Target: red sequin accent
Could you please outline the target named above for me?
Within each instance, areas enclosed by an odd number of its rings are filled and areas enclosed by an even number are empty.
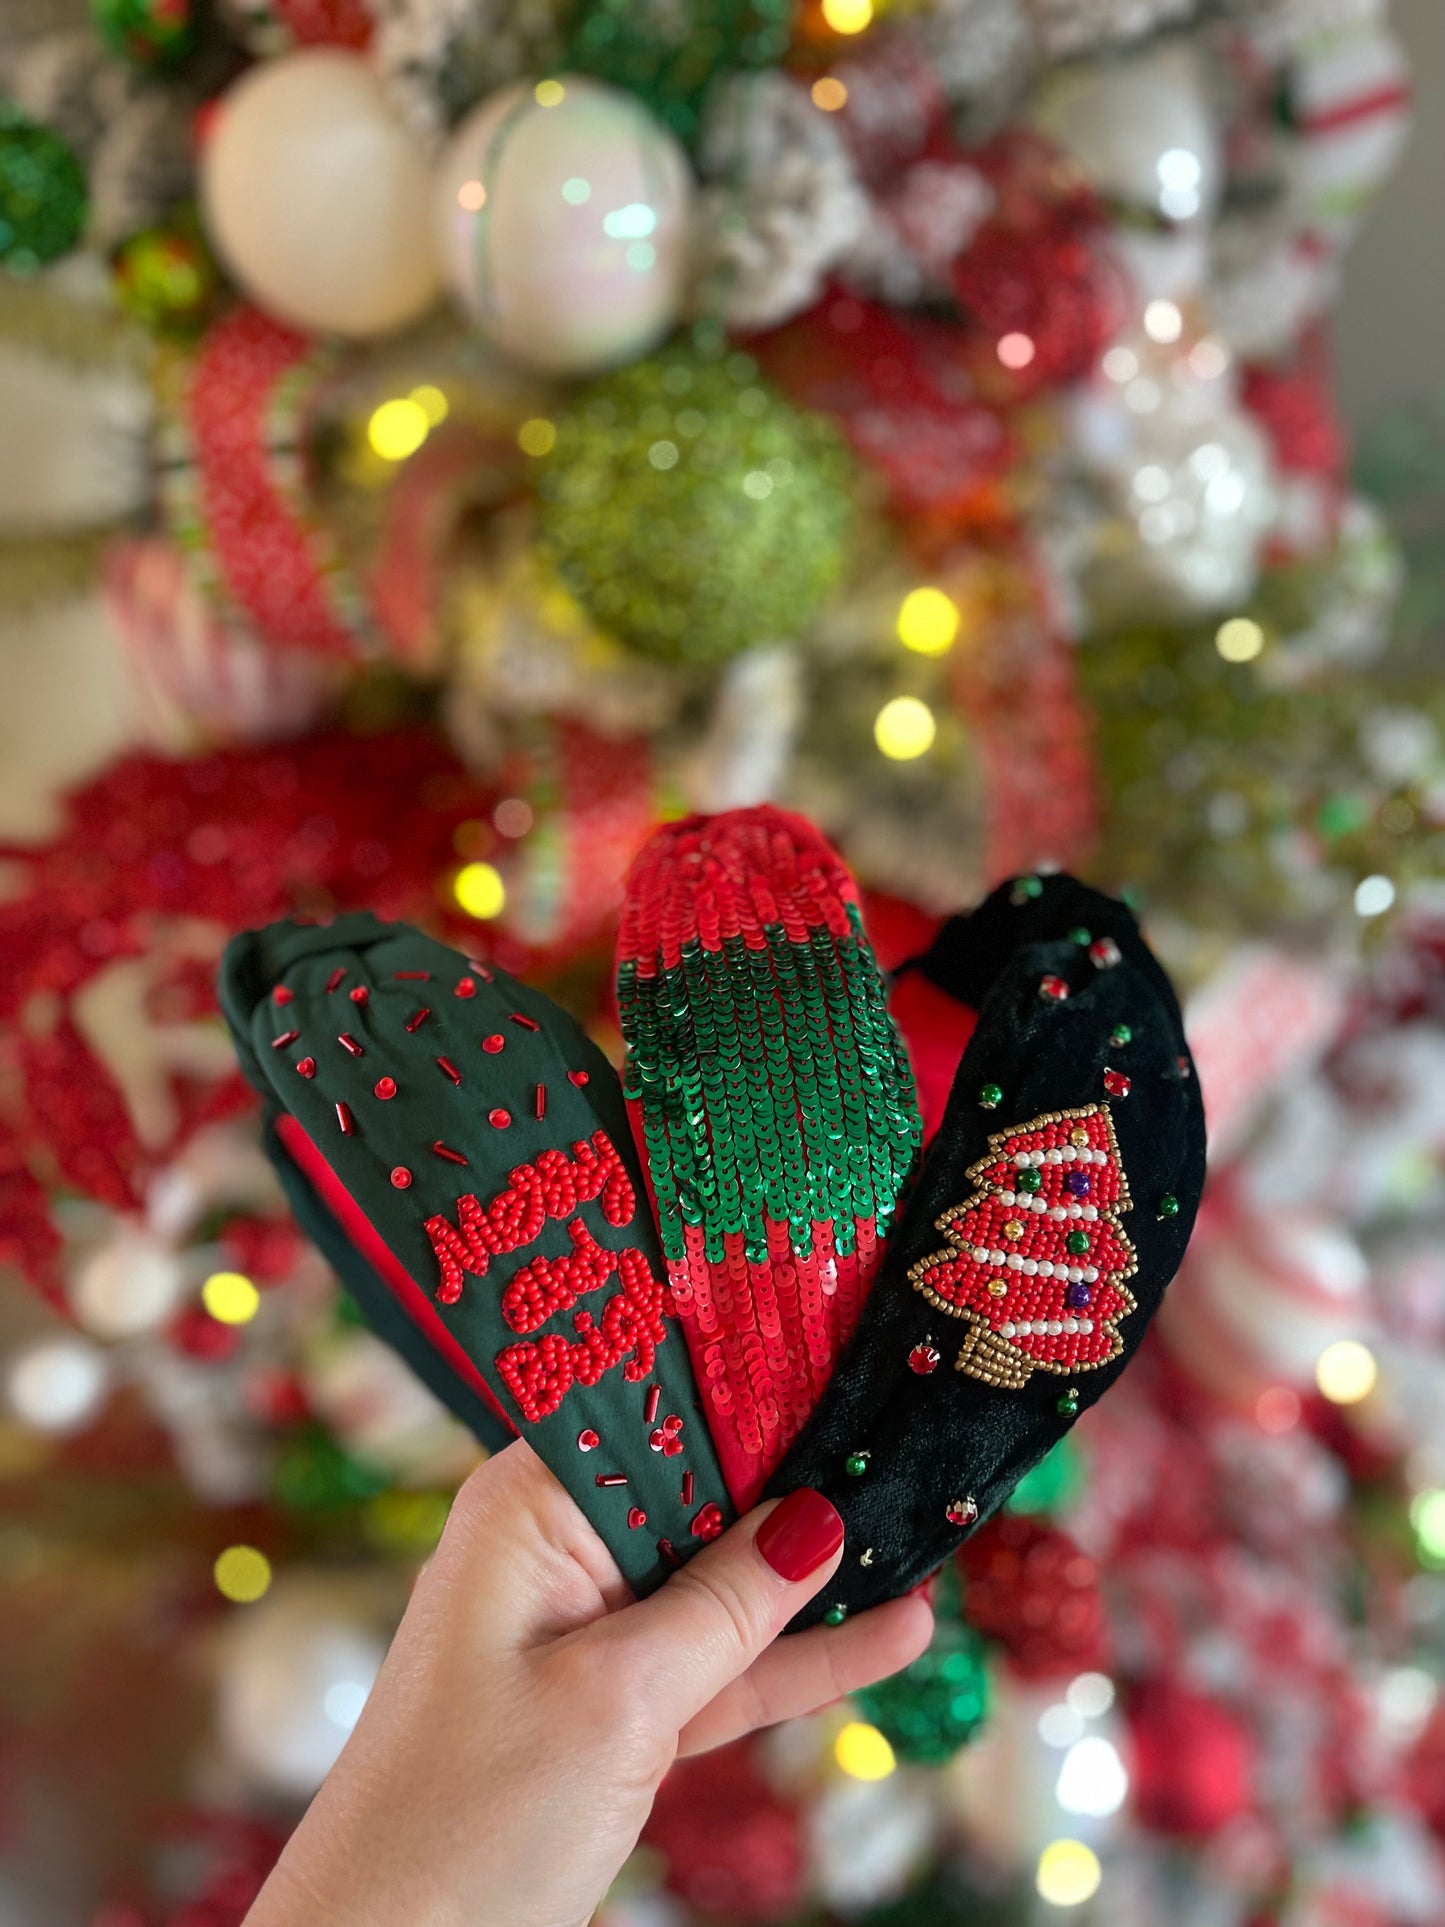
[[[398,1166],[393,1168],[390,1174],[391,1185],[398,1189],[405,1189],[410,1187],[413,1180],[411,1171],[407,1167]]]
[[[347,1104],[343,1101],[337,1101],[334,1106],[338,1124],[343,1135],[354,1135],[355,1129],[353,1116]]]
[[[369,1001],[369,988],[363,985],[358,985],[349,992],[349,998],[355,1005],[364,1007]]]
[[[495,1128],[500,1129],[508,1128],[512,1121],[511,1115],[505,1108],[497,1107],[489,1111],[488,1116],[489,1123]]]
[[[493,1033],[482,1041],[482,1050],[493,1054],[502,1051],[505,1045],[505,1038],[500,1034]]]
[[[415,1033],[430,1015],[429,1007],[421,1007],[406,1022],[404,1028],[409,1033]]]
[[[968,1331],[956,1367],[989,1384],[1017,1389],[1036,1368],[1063,1375],[1096,1368],[1119,1356],[1124,1342],[1117,1323],[1137,1306],[1125,1282],[1137,1268],[1134,1250],[1118,1219],[1132,1205],[1108,1106],[1100,1105],[1039,1118],[990,1136],[990,1151],[967,1174],[977,1190],[937,1221],[950,1246],[916,1263],[908,1273],[917,1290],[944,1313],[967,1321]],[[1078,1172],[1087,1172],[1090,1190],[1082,1199],[1068,1182]],[[1037,1192],[1015,1187],[1026,1170],[1041,1181]]]
[[[477,986],[475,980],[469,976],[465,976],[459,980],[454,989],[454,995],[459,998],[468,999],[476,996]]]
[[[581,1431],[578,1436],[577,1443],[578,1449],[584,1452],[589,1452],[595,1449],[600,1443],[600,1436],[595,1430],[588,1428]]]
[[[627,1516],[627,1524],[630,1529],[635,1530],[639,1529],[647,1524],[647,1513],[639,1507],[631,1507]]]
[[[338,1036],[338,1041],[347,1052],[358,1059],[364,1055],[364,1050],[361,1044],[351,1034],[342,1032]]]
[[[450,1059],[443,1055],[439,1055],[435,1060],[438,1067],[446,1078],[455,1086],[459,1086],[462,1081],[461,1073]]]
[[[574,1070],[567,1073],[569,1081],[576,1087],[585,1087],[590,1081],[589,1073],[584,1070],[578,1071]]]
[[[675,1437],[683,1430],[683,1420],[678,1415],[670,1415],[664,1419],[662,1428],[667,1437]]]
[[[725,1528],[725,1521],[720,1508],[717,1504],[710,1502],[703,1507],[692,1521],[690,1528],[692,1535],[705,1541],[711,1541],[720,1536]]]
[[[307,1056],[297,1062],[295,1068],[300,1075],[309,1079],[314,1077],[316,1065],[313,1057]]]
[[[398,1088],[394,1079],[388,1076],[380,1079],[374,1087],[374,1095],[379,1099],[386,1102],[395,1096]]]
[[[272,996],[275,1005],[287,1005],[293,1001],[294,994],[288,986],[278,985],[273,989]]]
[[[281,1049],[296,1041],[300,1035],[300,1031],[294,1028],[270,1040],[273,1050]]]

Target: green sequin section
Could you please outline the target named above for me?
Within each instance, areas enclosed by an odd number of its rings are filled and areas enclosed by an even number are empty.
[[[886,1233],[922,1137],[911,1069],[886,1007],[884,986],[851,906],[852,936],[839,942],[824,928],[793,942],[779,924],[765,926],[766,947],[752,949],[738,936],[709,951],[696,938],[682,945],[680,965],[645,977],[631,960],[620,965],[617,996],[628,1051],[627,1088],[641,1103],[643,1135],[655,1193],[664,1251],[670,1260],[684,1257],[686,1226],[702,1226],[707,1260],[722,1261],[727,1234],[741,1234],[748,1261],[762,1263],[768,1256],[765,1219],[787,1225],[794,1252],[812,1250],[814,1222],[831,1223],[839,1256],[854,1250],[856,1220],[875,1218],[879,1237]]]

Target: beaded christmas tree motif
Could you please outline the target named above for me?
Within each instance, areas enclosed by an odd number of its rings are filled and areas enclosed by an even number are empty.
[[[883,983],[862,929],[853,881],[829,846],[800,819],[765,808],[671,827],[652,840],[633,866],[619,943],[618,997],[628,1056],[626,1090],[651,1180],[669,1280],[731,1488],[740,1507],[750,1503],[805,1421],[855,1326],[922,1136],[911,1072],[887,1010]]]
[[[1012,1389],[1022,1387],[1036,1368],[1063,1375],[1094,1369],[1119,1356],[1124,1346],[1117,1321],[1137,1307],[1124,1281],[1136,1271],[1136,1254],[1118,1219],[1132,1205],[1108,1105],[1042,1116],[990,1137],[990,1153],[968,1170],[976,1192],[937,1221],[951,1248],[922,1260],[909,1271],[915,1287],[939,1310],[968,1321],[968,1332],[955,1366],[985,1383]]]

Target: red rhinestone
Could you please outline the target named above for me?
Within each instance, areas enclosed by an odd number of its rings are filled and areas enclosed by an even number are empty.
[[[919,1376],[929,1375],[936,1370],[941,1361],[941,1354],[932,1344],[925,1342],[913,1347],[908,1356],[908,1363],[911,1370]]]
[[[354,987],[349,993],[350,1001],[359,1006],[365,1006],[369,1000],[369,990],[365,985]]]
[[[952,1501],[946,1508],[946,1516],[949,1522],[957,1527],[965,1527],[975,1522],[978,1518],[979,1510],[976,1501],[971,1497]]]
[[[408,1168],[400,1165],[393,1168],[390,1174],[390,1180],[393,1187],[403,1190],[410,1187],[412,1183],[412,1173]]]
[[[374,1087],[374,1095],[379,1099],[384,1101],[389,1100],[395,1096],[398,1088],[395,1080],[388,1076],[380,1079]]]
[[[627,1522],[629,1529],[638,1530],[646,1524],[647,1518],[645,1511],[638,1507],[631,1507],[627,1515]]]
[[[489,1053],[496,1053],[502,1051],[505,1046],[505,1038],[500,1034],[494,1033],[485,1038],[482,1043],[483,1050]]]
[[[1123,1098],[1129,1095],[1131,1088],[1131,1080],[1125,1074],[1106,1068],[1103,1078],[1104,1089],[1112,1096]]]
[[[720,1507],[714,1503],[709,1503],[702,1508],[691,1523],[691,1531],[694,1536],[706,1541],[710,1541],[720,1536],[724,1529],[725,1523]]]
[[[590,1080],[588,1071],[571,1071],[567,1073],[569,1081],[578,1088],[586,1086]]]
[[[588,1428],[581,1431],[578,1436],[577,1444],[580,1451],[589,1452],[596,1448],[600,1443],[600,1436],[595,1430]]]
[[[308,1056],[298,1061],[295,1068],[299,1074],[308,1079],[314,1076],[316,1065],[313,1057]]]
[[[458,981],[453,994],[460,998],[467,999],[476,995],[477,986],[473,977],[465,976]]]
[[[1103,969],[1116,967],[1123,957],[1118,944],[1112,937],[1103,937],[1090,944],[1087,953],[1097,968]]]
[[[498,1107],[491,1110],[488,1114],[489,1121],[494,1128],[503,1129],[509,1127],[512,1121],[510,1113],[505,1108]]]
[[[1057,975],[1047,975],[1040,981],[1039,994],[1044,1000],[1059,1002],[1066,1000],[1070,994],[1067,982]]]

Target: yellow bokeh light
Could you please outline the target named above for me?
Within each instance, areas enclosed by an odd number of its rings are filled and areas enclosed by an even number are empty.
[[[385,460],[399,462],[413,454],[425,441],[431,426],[426,410],[412,397],[392,399],[382,404],[371,415],[368,427],[368,440],[374,452]]]
[[[435,427],[445,420],[449,412],[449,404],[446,396],[440,388],[432,384],[422,384],[412,390],[409,397],[426,415],[429,426]]]
[[[230,1325],[244,1324],[254,1317],[260,1302],[260,1294],[252,1281],[241,1273],[222,1271],[208,1276],[202,1288],[202,1301],[207,1312],[219,1323]]]
[[[517,438],[519,446],[528,456],[541,457],[549,453],[556,443],[557,433],[554,423],[546,418],[531,418],[523,423],[518,431]]]
[[[864,31],[872,21],[874,11],[873,0],[822,0],[822,12],[824,20],[830,29],[838,34],[851,35]]]
[[[479,920],[492,919],[500,915],[505,905],[506,893],[502,876],[492,864],[478,861],[466,864],[457,874],[454,884],[454,894],[459,905],[465,913]]]
[[[920,587],[910,592],[903,600],[897,619],[897,636],[904,646],[918,653],[931,656],[945,653],[953,644],[958,634],[960,619],[958,608],[945,592],[933,587]]]
[[[545,79],[537,84],[534,90],[534,97],[540,106],[549,108],[560,104],[565,97],[565,88],[561,82],[555,79]]]
[[[272,1569],[269,1561],[262,1552],[248,1545],[234,1545],[224,1550],[216,1559],[213,1570],[215,1584],[223,1596],[234,1603],[252,1603],[264,1596],[271,1584]]]
[[[1378,1378],[1378,1368],[1374,1356],[1364,1344],[1354,1340],[1341,1340],[1328,1345],[1318,1359],[1316,1367],[1317,1384],[1324,1397],[1333,1403],[1344,1405],[1360,1402],[1373,1390]]]
[[[1216,646],[1221,657],[1228,662],[1243,663],[1256,659],[1264,649],[1265,633],[1258,623],[1248,617],[1235,617],[1223,623],[1216,634]]]
[[[834,112],[839,110],[847,103],[848,91],[844,82],[833,76],[821,76],[811,87],[811,97],[815,106],[826,112]]]
[[[1085,1843],[1072,1839],[1058,1839],[1046,1846],[1040,1857],[1036,1878],[1037,1891],[1046,1902],[1056,1907],[1070,1907],[1080,1905],[1092,1898],[1101,1884],[1102,1869],[1097,1855]]]
[[[834,1756],[837,1764],[846,1775],[861,1781],[879,1781],[894,1772],[897,1763],[894,1750],[885,1736],[873,1725],[862,1722],[850,1722],[839,1731],[834,1742]]]
[[[1445,1564],[1445,1490],[1433,1489],[1418,1494],[1412,1502],[1410,1512],[1411,1522],[1416,1534],[1421,1556],[1433,1565]]]
[[[894,760],[909,760],[924,754],[933,744],[936,734],[936,722],[928,705],[916,697],[899,695],[885,704],[875,719],[874,733],[877,746],[884,755]]]

